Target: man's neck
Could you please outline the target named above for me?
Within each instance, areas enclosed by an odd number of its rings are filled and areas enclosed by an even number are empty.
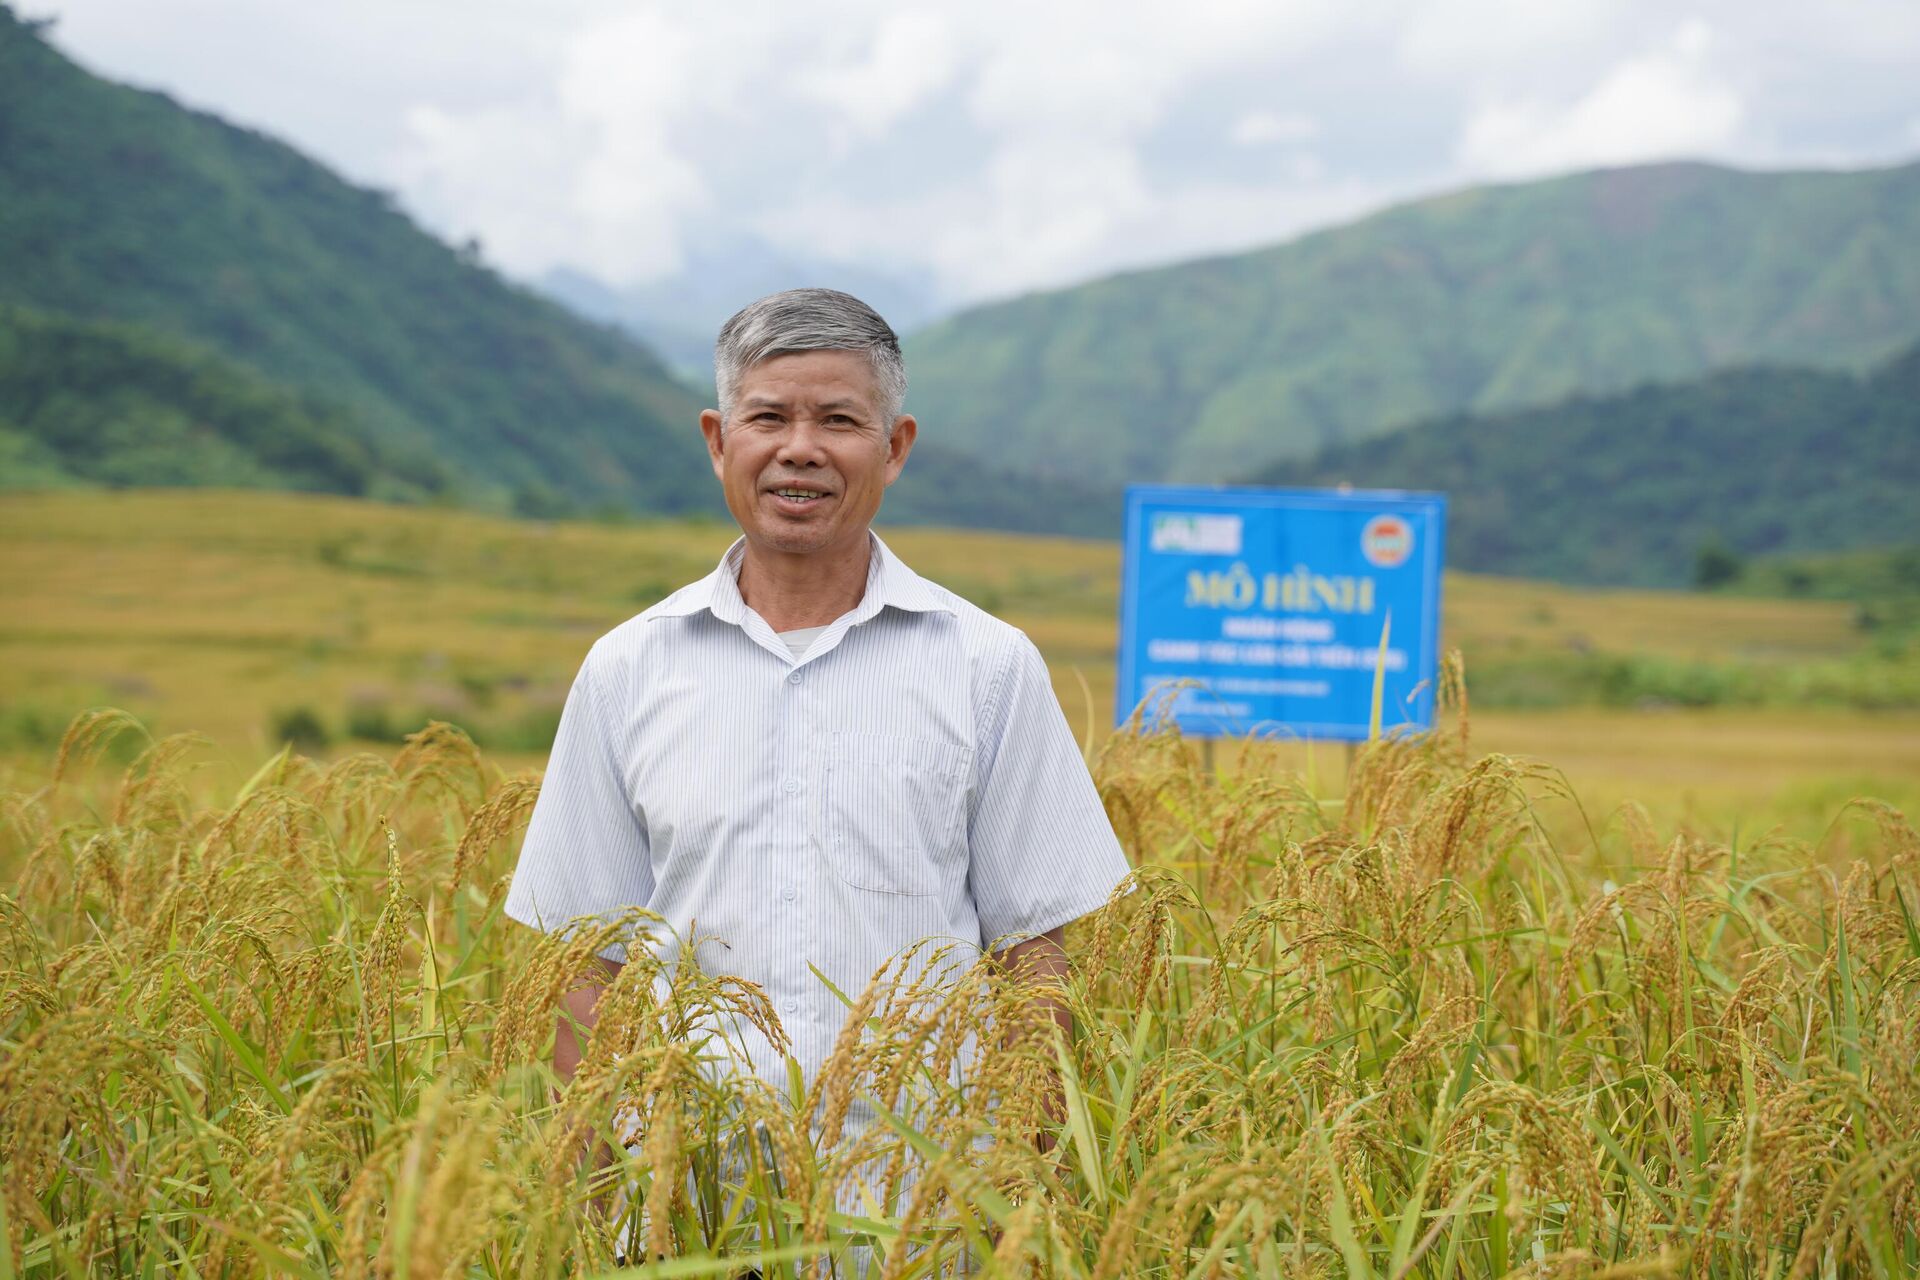
[[[828,624],[857,606],[864,596],[872,552],[870,539],[864,533],[850,548],[799,555],[757,550],[750,541],[744,548],[738,579],[739,590],[744,603],[760,615],[775,632]]]

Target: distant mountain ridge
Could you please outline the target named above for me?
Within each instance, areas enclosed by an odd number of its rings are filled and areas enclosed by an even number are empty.
[[[963,314],[907,342],[921,442],[882,519],[1116,537],[1121,481],[1166,477],[1432,486],[1455,491],[1456,551],[1463,565],[1587,581],[1677,582],[1708,535],[1746,552],[1825,550],[1910,540],[1919,377],[1912,357],[1854,374],[1920,334],[1920,165],[1856,174],[1750,174],[1672,164],[1462,193],[1263,251],[1124,276]],[[704,399],[640,344],[505,280],[417,228],[380,193],[355,188],[272,139],[86,74],[0,3],[0,486],[198,484],[284,487],[555,514],[612,511],[721,514],[722,508],[694,421]],[[1284,455],[1334,442],[1315,462]]]
[[[910,273],[867,268],[789,254],[751,236],[709,234],[688,245],[684,263],[667,277],[637,286],[617,288],[576,270],[555,269],[540,279],[540,290],[584,317],[623,328],[662,356],[680,377],[697,385],[709,382],[714,339],[725,320],[749,301],[784,289],[807,286],[836,288],[854,294],[880,312],[900,332],[907,332],[952,309],[944,304],[929,273]]]
[[[87,320],[135,324],[185,338],[284,385],[329,399],[383,439],[429,450],[459,476],[466,497],[499,507],[526,490],[667,511],[716,510],[702,449],[684,427],[698,403],[649,353],[608,329],[589,324],[446,247],[393,208],[385,195],[349,185],[281,142],[177,105],[167,96],[111,84],[76,67],[7,9],[0,11],[0,300]]]
[[[1483,417],[1458,416],[1325,451],[1311,460],[1283,463],[1243,478],[1257,484],[1435,489],[1449,494],[1447,549],[1450,564],[1463,570],[1588,583],[1682,586],[1693,580],[1703,549],[1748,556],[1920,545],[1920,344],[1860,376],[1829,370],[1759,366],[1717,372],[1687,382],[1647,385],[1611,396],[1578,397],[1554,406]]]
[[[141,326],[83,320],[0,304],[0,490],[77,487],[206,487],[284,489],[403,501],[457,498],[462,477],[427,447],[382,438],[335,401],[283,386],[192,342]],[[930,441],[918,445],[906,471],[885,498],[882,523],[984,524],[997,529],[1109,536],[1118,493],[1058,482],[1046,483],[998,470]],[[583,508],[555,490],[522,491],[516,503],[522,515],[575,515]]]
[[[179,106],[165,95],[110,84],[73,65],[0,2],[0,457],[7,486],[204,484],[300,488],[396,499],[429,496],[537,515],[609,510],[720,515],[724,510],[695,421],[704,398],[634,340],[508,281],[414,226],[382,193],[356,188],[274,139]],[[931,430],[884,507],[888,521],[963,523],[1109,536],[1118,492],[1070,480],[1042,481],[954,452]]]
[[[441,496],[453,490],[457,476],[422,448],[397,446],[372,435],[336,404],[280,386],[199,346],[137,326],[73,319],[0,304],[0,489],[108,485],[191,485],[302,490],[401,500]]]
[[[1761,361],[1860,369],[1920,336],[1920,164],[1860,172],[1757,173],[1682,162],[1588,173],[1516,185],[1478,188],[1414,203],[1272,248],[1137,272],[961,312],[909,340],[917,412],[951,439],[984,455],[1019,452],[1043,472],[1104,479],[1225,481],[1262,466],[1448,413],[1503,411]]]

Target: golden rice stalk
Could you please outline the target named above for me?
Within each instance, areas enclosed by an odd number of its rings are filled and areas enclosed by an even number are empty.
[[[538,796],[540,780],[536,774],[521,774],[505,782],[493,792],[469,820],[457,847],[452,869],[446,883],[446,892],[450,894],[455,891],[467,873],[486,851],[507,835],[523,826]]]

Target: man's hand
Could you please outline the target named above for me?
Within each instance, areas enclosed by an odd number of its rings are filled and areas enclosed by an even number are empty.
[[[572,1081],[584,1053],[584,1042],[575,1033],[575,1022],[584,1031],[590,1032],[597,1020],[597,1006],[607,986],[613,982],[623,967],[619,964],[596,956],[592,961],[602,978],[601,982],[585,981],[563,993],[554,1050],[554,1070],[564,1084]]]
[[[1073,1015],[1055,990],[1064,987],[1071,968],[1063,945],[1064,925],[993,953],[1016,993],[1028,992],[1017,997],[1025,1016],[1008,1027],[1006,1042],[1009,1048],[1037,1035],[1050,1039],[1053,1026],[1064,1035],[1071,1035]],[[1044,1105],[1048,1119],[1057,1124],[1064,1116],[1064,1091],[1057,1087],[1050,1090]],[[1035,1134],[1036,1145],[1045,1153],[1054,1145],[1050,1132]],[[1040,1051],[1047,1052],[1050,1046],[1042,1046]]]
[[[563,993],[554,1046],[554,1069],[563,1086],[572,1082],[584,1052],[584,1040],[575,1030],[576,1022],[582,1033],[589,1033],[596,1024],[599,1002],[606,989],[618,975],[622,965],[596,956],[593,962],[602,981],[584,981]],[[596,1142],[589,1136],[588,1149],[582,1153],[591,1160],[594,1173],[605,1167],[614,1159],[613,1148],[604,1141]],[[593,1198],[596,1209],[604,1216],[610,1208],[609,1191],[603,1190]],[[554,1096],[556,1104],[560,1101],[561,1089],[555,1089]]]

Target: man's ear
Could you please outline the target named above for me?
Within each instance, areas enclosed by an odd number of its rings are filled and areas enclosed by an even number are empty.
[[[699,419],[701,429],[705,438],[710,457],[710,461],[716,477],[724,479],[723,469],[724,447],[724,422],[718,410],[707,409],[701,412]]]
[[[904,468],[917,436],[917,421],[912,415],[903,415],[895,421],[893,431],[888,441],[889,458],[886,465],[885,482],[888,487],[896,480]]]

